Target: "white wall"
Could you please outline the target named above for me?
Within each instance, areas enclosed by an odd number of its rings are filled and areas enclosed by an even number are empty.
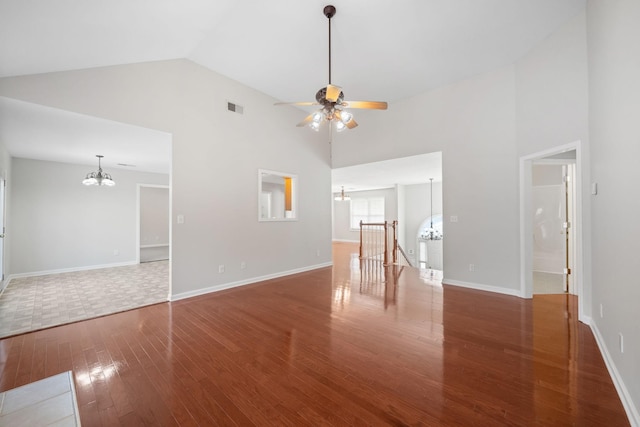
[[[333,204],[334,213],[333,211],[333,238],[338,241],[346,241],[359,242],[359,230],[351,230],[350,225],[350,201],[334,201]],[[390,222],[398,219],[397,203],[396,192],[395,188],[387,188],[389,189],[372,190],[368,191],[346,192],[345,194],[350,196],[352,199],[374,197],[384,197],[385,201],[385,220]],[[341,193],[334,193],[333,197],[339,196]]]
[[[392,103],[387,112],[369,111],[358,112],[359,127],[352,132],[335,135],[333,145],[334,167],[339,167],[438,151],[442,151],[443,173],[443,208],[445,215],[444,268],[445,282],[516,294],[519,287],[518,231],[518,168],[515,139],[515,68],[510,66],[445,87],[431,91],[401,102]],[[457,224],[447,221],[452,214],[458,217]],[[475,264],[475,272],[468,271],[470,263]]]
[[[137,184],[168,184],[169,175],[136,172],[114,169],[108,171],[117,183],[114,187],[84,186],[81,182],[88,172],[95,170],[95,165],[79,165],[15,158],[12,162],[12,173],[9,185],[12,193],[11,202],[8,206],[8,215],[11,219],[11,240],[9,250],[12,255],[10,269],[13,275],[136,262]]]
[[[0,95],[172,133],[172,294],[174,299],[247,282],[257,278],[326,265],[331,263],[330,184],[329,148],[327,132],[316,133],[294,127],[301,117],[300,110],[288,107],[274,107],[274,99],[186,60],[170,60],[0,79]],[[299,220],[292,222],[257,222],[257,172],[259,168],[288,171],[299,176]],[[244,115],[227,112],[227,100],[244,106]],[[177,224],[176,215],[184,215],[184,224]],[[218,265],[226,265],[224,274],[218,274]],[[246,263],[246,269],[240,269],[241,261]]]
[[[638,307],[640,300],[637,265],[640,252],[640,224],[638,220],[640,201],[638,194],[640,147],[640,56],[637,49],[640,44],[640,3],[636,0],[589,1],[587,12],[588,20],[589,72],[591,163],[592,180],[598,184],[598,194],[591,197],[593,218],[591,230],[593,239],[592,254],[593,324],[604,350],[605,357],[614,367],[614,378],[620,380],[618,385],[623,391],[623,401],[632,417],[632,425],[640,426],[640,311]],[[624,354],[619,349],[619,333],[624,335]],[[603,317],[599,315],[601,304],[603,308]]]
[[[582,227],[575,228],[579,234],[577,238],[583,252],[583,263],[575,272],[574,278],[582,281],[581,306],[581,320],[587,320],[591,314],[591,235],[589,231],[591,222],[590,179],[589,120],[588,105],[589,106],[586,15],[583,11],[547,38],[516,64],[517,94],[516,98],[517,118],[517,144],[519,157],[531,155],[571,143],[580,142],[580,165],[582,192],[582,205],[577,207]],[[531,220],[525,219],[525,233],[532,235]],[[532,277],[523,277],[531,283]],[[533,257],[528,252],[525,257]]]
[[[170,213],[170,189],[161,187],[139,185],[139,262],[147,262],[165,260],[170,259],[170,224],[171,220]]]
[[[170,242],[169,238],[170,220],[170,205],[169,188],[142,186],[140,188],[140,243],[142,246],[149,245],[168,245]]]

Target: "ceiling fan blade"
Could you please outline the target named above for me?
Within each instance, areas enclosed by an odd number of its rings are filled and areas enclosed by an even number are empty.
[[[358,126],[358,124],[353,118],[345,124],[348,129],[352,129]]]
[[[332,102],[336,102],[342,91],[341,87],[330,84],[328,84],[326,89],[326,93],[325,97],[327,101]]]
[[[305,119],[296,125],[298,127],[303,127],[307,125],[311,122],[313,121],[313,117],[315,113],[311,113],[313,114],[308,115]]]
[[[321,105],[317,102],[277,102],[273,104],[276,105],[291,105],[306,106]]]
[[[387,108],[387,102],[369,101],[344,101],[340,104],[344,107],[349,108],[367,109],[371,109],[386,110]]]

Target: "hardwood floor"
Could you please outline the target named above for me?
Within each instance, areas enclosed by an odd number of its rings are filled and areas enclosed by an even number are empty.
[[[334,267],[322,269],[172,303],[164,303],[122,313],[0,340],[0,392],[71,369],[74,374],[81,420],[84,426],[201,425],[303,425],[550,426],[624,426],[629,424],[589,327],[577,322],[576,298],[563,295],[541,295],[529,300],[436,284],[430,280],[430,273],[407,267],[382,270],[372,263],[361,263],[350,255],[352,244],[334,244]]]

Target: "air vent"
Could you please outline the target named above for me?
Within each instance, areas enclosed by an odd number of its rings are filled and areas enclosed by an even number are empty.
[[[243,107],[234,103],[230,102],[228,102],[228,111],[234,112],[239,114],[243,114]]]
[[[136,167],[136,165],[132,164],[121,163],[117,163],[118,166],[127,167]]]

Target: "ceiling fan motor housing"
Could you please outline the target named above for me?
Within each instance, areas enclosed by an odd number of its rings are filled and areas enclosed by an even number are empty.
[[[317,93],[316,94],[316,100],[319,104],[323,105],[332,104],[341,104],[344,98],[344,95],[342,91],[340,93],[338,97],[335,102],[330,101],[326,99],[327,87],[322,87],[324,88],[319,89]]]

